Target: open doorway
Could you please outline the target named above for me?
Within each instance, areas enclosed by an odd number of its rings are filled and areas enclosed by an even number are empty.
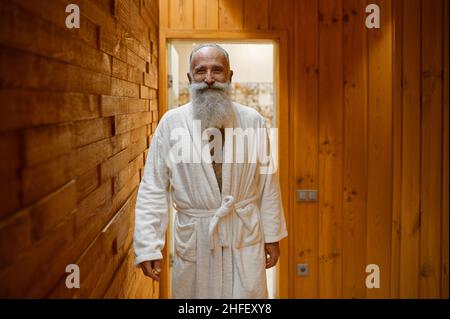
[[[275,70],[275,43],[271,41],[252,43],[225,41],[215,41],[210,40],[206,41],[219,44],[229,53],[231,68],[234,72],[232,84],[232,99],[236,102],[254,108],[266,119],[266,123],[269,128],[276,126]],[[189,55],[193,48],[201,42],[190,40],[173,40],[167,43],[168,80],[167,103],[169,109],[183,105],[189,102],[189,83],[186,75],[189,71]],[[268,285],[269,297],[275,299],[276,275],[276,266],[266,271]],[[169,248],[170,264],[169,276],[171,276],[174,249],[173,236],[169,236],[170,240]],[[170,234],[173,234],[173,219],[175,212],[170,204]],[[168,279],[169,286],[172,277]],[[172,287],[169,287],[169,295]]]

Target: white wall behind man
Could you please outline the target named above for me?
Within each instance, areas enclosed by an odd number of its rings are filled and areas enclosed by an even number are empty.
[[[229,53],[231,66],[234,71],[233,82],[240,83],[256,82],[265,83],[269,83],[273,82],[273,68],[274,52],[273,44],[268,43],[266,44],[219,44]],[[186,74],[189,70],[189,55],[193,48],[200,43],[178,42],[173,42],[174,47],[178,53],[179,57],[179,77],[180,81],[188,82]]]

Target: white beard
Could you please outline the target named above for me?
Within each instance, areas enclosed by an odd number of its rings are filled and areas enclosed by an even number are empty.
[[[192,83],[190,86],[190,93],[194,119],[201,120],[201,129],[202,133],[206,129],[211,128],[215,128],[219,129],[231,126],[233,117],[232,104],[230,93],[231,87],[231,83],[222,83],[216,82],[208,89],[208,85],[203,82],[199,83]]]

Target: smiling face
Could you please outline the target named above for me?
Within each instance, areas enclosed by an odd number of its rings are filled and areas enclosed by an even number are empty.
[[[206,46],[199,49],[193,53],[191,61],[191,69],[188,74],[188,78],[190,83],[190,92],[194,118],[201,121],[202,131],[206,128],[222,128],[230,126],[233,119],[231,95],[230,94],[231,84],[230,84],[233,73],[230,69],[228,60],[226,54],[217,47]]]
[[[232,82],[233,71],[230,70],[230,66],[224,53],[220,50],[214,47],[204,47],[201,48],[193,54],[191,64],[191,70],[187,75],[190,83],[199,83],[203,82],[210,86],[212,86],[215,82],[226,83]]]

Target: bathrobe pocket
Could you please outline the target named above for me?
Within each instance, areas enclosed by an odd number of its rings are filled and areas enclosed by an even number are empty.
[[[259,212],[257,206],[251,203],[246,206],[242,208],[236,208],[236,212],[237,218],[234,219],[234,229],[235,247],[239,249],[240,248],[252,245],[261,242],[262,238],[262,234],[261,230]]]
[[[197,232],[196,221],[187,223],[181,223],[177,213],[175,214],[174,227],[174,240],[175,251],[178,256],[183,259],[192,262],[196,262],[197,248]]]

